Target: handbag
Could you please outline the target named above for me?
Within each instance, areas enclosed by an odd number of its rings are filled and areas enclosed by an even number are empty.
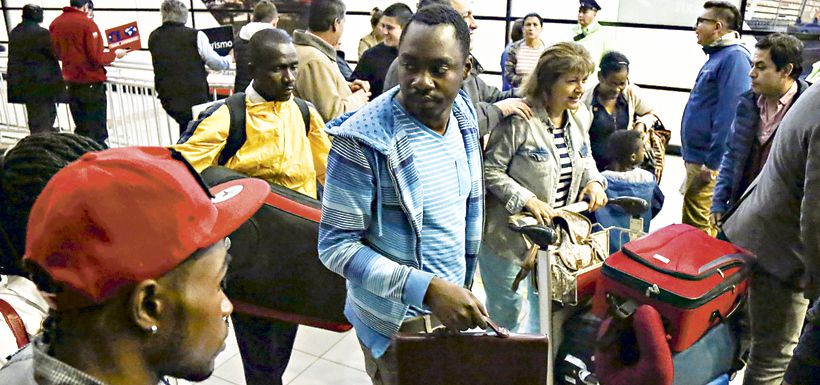
[[[512,334],[488,320],[490,326],[494,333],[480,332],[453,333],[443,328],[436,329],[433,333],[407,334],[397,334],[394,340],[398,365],[398,384],[403,385],[416,385],[420,383],[427,385],[495,385],[499,384],[540,385],[546,383],[549,339],[546,335],[532,334]]]
[[[557,216],[552,220],[558,236],[555,247],[551,247],[548,251],[551,264],[550,273],[552,277],[552,300],[568,305],[577,305],[581,297],[594,294],[594,283],[607,254],[605,244],[600,238],[592,236],[592,224],[589,219],[578,213],[561,209],[557,209]],[[520,271],[512,284],[512,290],[517,291],[520,281],[535,270],[537,258],[538,245],[531,245]],[[533,273],[532,281],[537,289],[537,275]],[[519,216],[512,216],[510,220],[521,220]],[[525,243],[532,244],[525,236]]]
[[[664,125],[658,117],[654,125],[645,132],[643,138],[646,156],[641,167],[642,168],[651,172],[655,175],[656,182],[660,183],[664,167],[666,150],[672,134],[670,130],[666,129]]]

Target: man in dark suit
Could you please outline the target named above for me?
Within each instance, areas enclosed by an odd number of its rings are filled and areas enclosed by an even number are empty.
[[[53,49],[49,31],[39,25],[43,20],[43,9],[35,4],[29,4],[23,7],[22,20],[10,33],[9,42],[8,75],[8,98],[11,103],[20,103],[26,105],[30,132],[35,133],[55,131],[54,124],[57,113],[55,105],[64,87],[58,61]]]

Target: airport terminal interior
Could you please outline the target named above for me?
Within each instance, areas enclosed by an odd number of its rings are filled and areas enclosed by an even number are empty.
[[[628,83],[640,86],[641,97],[653,106],[653,113],[671,133],[660,188],[665,198],[662,209],[651,221],[650,233],[682,221],[683,193],[688,172],[681,156],[681,128],[685,107],[707,57],[693,29],[704,10],[702,0],[597,0],[597,18],[606,41],[606,49],[623,53],[629,60]],[[112,148],[135,146],[171,146],[180,139],[179,126],[166,112],[158,97],[148,40],[150,33],[162,25],[161,0],[94,0],[93,19],[110,46],[128,39],[132,47],[127,54],[106,67],[107,145]],[[544,22],[539,36],[546,46],[573,39],[578,22],[579,4],[578,0],[457,0],[469,4],[477,27],[472,33],[471,54],[483,69],[480,79],[490,86],[501,89],[504,68],[501,55],[511,41],[508,32],[515,21],[531,13],[537,13]],[[290,385],[370,385],[360,342],[353,330],[340,333],[302,325],[298,330],[293,351],[282,381]],[[802,79],[820,81],[820,0],[728,0],[741,12],[740,41],[752,52],[757,41],[770,33],[783,32],[798,37],[804,44]],[[230,53],[234,37],[250,20],[256,0],[181,0],[188,9],[187,27],[207,31],[212,41],[224,38],[212,47],[232,60],[229,69],[207,72],[210,102],[194,107],[194,117],[214,102],[233,94],[236,65]],[[36,4],[43,9],[42,26],[46,28],[62,13],[69,0],[3,0],[0,27],[0,74],[0,150],[5,151],[29,134],[29,119],[24,105],[10,102],[7,94],[8,46],[10,31],[20,22],[25,4]],[[385,9],[395,2],[388,0],[343,0],[346,6],[344,29],[338,48],[351,68],[355,69],[359,60],[359,40],[371,32],[371,13],[374,8]],[[224,350],[217,357],[213,376],[201,383],[212,385],[246,385],[238,344],[232,327]],[[311,0],[276,0],[278,27],[290,33],[307,28]],[[67,103],[59,103],[54,125],[62,132],[72,132],[76,125]],[[484,283],[477,272],[473,292],[483,303],[486,299]],[[743,384],[742,370],[730,382],[734,385]],[[122,34],[138,35],[138,46]],[[416,10],[416,0],[401,0],[412,9]],[[523,305],[519,319],[527,319],[528,308]],[[586,87],[593,87],[599,81],[591,75]],[[136,29],[122,28],[135,22]]]

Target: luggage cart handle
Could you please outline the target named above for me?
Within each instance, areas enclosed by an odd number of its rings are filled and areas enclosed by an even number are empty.
[[[650,209],[650,203],[641,198],[630,196],[621,196],[623,197],[612,198],[607,201],[607,205],[615,205],[620,207],[632,217],[639,217],[644,213]],[[589,210],[589,203],[585,201],[582,201],[574,203],[562,207],[563,210],[579,213]]]
[[[510,229],[516,232],[523,234],[533,243],[539,246],[540,248],[545,249],[557,240],[557,232],[551,227],[539,224],[536,219],[528,215],[514,215],[509,218],[508,224]]]

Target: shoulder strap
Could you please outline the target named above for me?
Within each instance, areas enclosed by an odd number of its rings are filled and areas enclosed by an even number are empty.
[[[300,112],[302,116],[305,129],[307,135],[309,135],[310,129],[310,113],[308,103],[304,100],[294,96],[294,100],[299,108]]]
[[[238,92],[227,98],[225,102],[229,110],[230,120],[229,134],[225,145],[219,156],[218,165],[225,165],[229,159],[233,157],[244,144],[247,138],[246,129],[246,115],[245,94],[242,92]]]
[[[21,348],[25,346],[30,342],[23,322],[21,318],[14,308],[4,300],[0,298],[0,312],[5,320],[5,321],[9,326],[12,332],[15,337],[18,348]]]

